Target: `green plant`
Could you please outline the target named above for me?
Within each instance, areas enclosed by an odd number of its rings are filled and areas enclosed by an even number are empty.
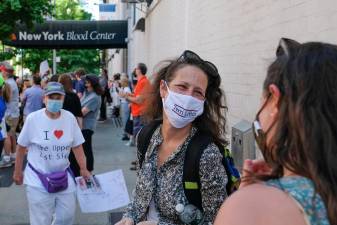
[[[1,0],[0,9],[0,40],[8,39],[10,34],[14,31],[17,23],[22,23],[27,25],[27,27],[32,28],[35,22],[39,23],[43,22],[45,17],[51,14],[52,9],[51,0]]]

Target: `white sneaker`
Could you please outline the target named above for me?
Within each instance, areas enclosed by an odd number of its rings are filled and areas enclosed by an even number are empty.
[[[10,156],[10,161],[14,164],[15,164],[16,158],[16,156]]]
[[[2,159],[0,162],[0,168],[2,168],[11,167],[12,165],[12,163],[10,159],[9,161],[7,160]]]
[[[135,143],[134,142],[130,140],[130,141],[125,144],[126,146],[133,147],[135,146]]]

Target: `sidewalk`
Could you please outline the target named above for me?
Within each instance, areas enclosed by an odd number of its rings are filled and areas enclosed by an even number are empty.
[[[130,196],[136,180],[136,175],[135,171],[129,171],[131,161],[135,160],[136,154],[135,148],[126,147],[124,142],[121,141],[122,128],[115,128],[111,121],[108,121],[103,124],[97,124],[97,130],[93,137],[93,141],[95,162],[95,172],[96,174],[117,169],[122,169],[125,177]],[[25,191],[23,186],[17,186],[14,184],[8,188],[0,188],[0,225],[29,225],[29,221],[28,206]],[[74,224],[77,225],[105,225],[109,224],[108,213],[82,214],[79,208],[77,208],[76,216]],[[119,213],[122,209],[114,210]]]

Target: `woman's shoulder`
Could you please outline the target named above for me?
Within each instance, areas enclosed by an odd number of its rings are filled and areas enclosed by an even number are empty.
[[[214,224],[217,225],[223,224],[250,225],[264,224],[275,225],[287,224],[305,225],[304,217],[294,200],[284,192],[274,187],[266,185],[262,183],[256,183],[240,189],[229,197],[222,206]]]
[[[203,151],[201,158],[202,159],[204,160],[210,158],[219,158],[219,156],[222,160],[222,155],[218,146],[213,142],[212,142],[207,145],[207,146]]]
[[[94,97],[93,98],[97,99],[101,99],[101,96],[95,92],[92,92],[92,93]]]
[[[87,100],[85,101],[95,100],[101,97],[93,91],[94,92],[87,93],[89,92],[85,92],[85,93],[82,98],[81,100],[83,101]]]
[[[222,177],[223,178],[218,178],[226,182],[227,178],[225,167],[224,167],[222,162],[223,160],[223,156],[218,146],[214,143],[211,143],[207,145],[207,146],[203,151],[201,156],[200,157],[200,174],[203,178],[212,176],[213,171],[215,171],[218,177]],[[214,170],[212,171],[209,170]]]
[[[312,224],[327,224],[327,213],[325,205],[320,195],[316,190],[313,181],[305,177],[299,176],[286,176],[276,179],[268,180],[265,184],[269,186],[274,187],[286,193],[294,199],[300,208],[304,211],[307,216],[307,219],[311,221]]]
[[[68,97],[77,98],[75,97],[79,98],[77,94],[74,92],[73,92],[69,91],[71,92],[66,92],[66,96]]]

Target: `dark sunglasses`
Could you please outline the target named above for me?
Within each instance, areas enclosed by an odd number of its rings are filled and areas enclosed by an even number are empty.
[[[194,52],[189,50],[185,50],[182,54],[177,60],[177,62],[197,63],[199,63],[206,67],[210,70],[212,71],[212,75],[219,76],[218,70],[216,66],[212,63],[208,61],[203,60],[200,56],[195,53]]]
[[[280,57],[285,55],[285,56],[289,57],[293,55],[301,45],[300,43],[294,40],[287,38],[281,38],[279,42],[278,46],[276,50],[276,57]]]

